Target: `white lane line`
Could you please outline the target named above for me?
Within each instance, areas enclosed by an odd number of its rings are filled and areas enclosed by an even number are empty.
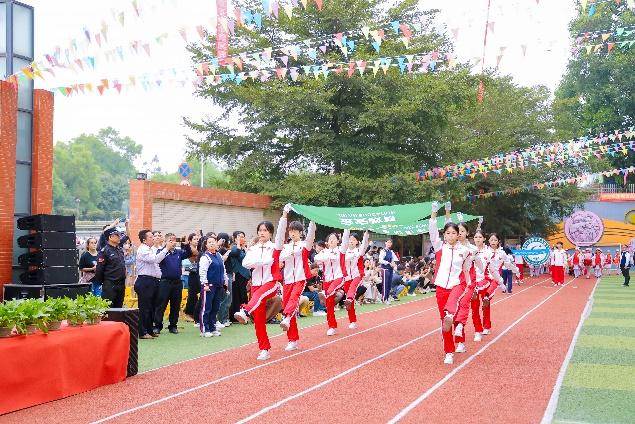
[[[565,287],[572,283],[575,279],[575,278],[564,286],[557,289],[557,290],[528,311],[515,321],[497,336],[475,353],[469,357],[463,362],[420,396],[403,409],[390,420],[387,424],[393,424],[399,421],[431,395],[476,358],[499,340],[519,323],[545,303],[557,294]]]
[[[594,294],[601,280],[598,278],[593,289],[581,314],[580,320],[560,370],[555,384],[553,392],[542,419],[541,424],[550,424],[553,420],[557,407],[562,384],[569,364],[572,357],[575,345],[581,332],[581,328],[591,312],[594,300]]]
[[[230,379],[234,377],[240,376],[259,369],[273,365],[278,363],[310,352],[370,331],[404,320],[431,310],[437,310],[436,304],[434,307],[425,309],[369,328],[313,347],[299,352],[240,371],[199,385],[137,406],[111,415],[92,422],[91,424],[102,423],[161,403],[180,396],[188,394],[193,392]],[[499,301],[501,302],[536,286],[548,280],[549,279],[545,279],[530,286]]]
[[[249,416],[237,422],[237,424],[243,424],[255,419],[291,401],[299,398],[311,392],[321,388],[355,371],[381,359],[414,343],[433,334],[437,333],[441,330],[437,328],[421,336],[415,338],[407,342],[377,356],[369,359],[345,371],[304,390],[281,400],[260,410]],[[516,295],[521,293],[542,282],[539,282],[502,299],[491,303],[494,305],[505,301]]]

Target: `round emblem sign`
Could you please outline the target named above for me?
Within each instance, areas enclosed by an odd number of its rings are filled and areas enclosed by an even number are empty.
[[[538,237],[531,237],[525,241],[522,247],[522,251],[535,251],[535,254],[523,255],[526,261],[530,265],[541,265],[545,263],[549,260],[550,251],[550,247],[548,243],[545,239]]]
[[[580,246],[590,246],[598,242],[602,237],[604,230],[604,226],[600,217],[594,213],[589,211],[578,211],[565,220],[564,228],[565,234],[568,240],[575,245]]]

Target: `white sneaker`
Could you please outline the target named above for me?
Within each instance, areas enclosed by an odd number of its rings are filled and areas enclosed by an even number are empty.
[[[358,327],[357,323],[355,322],[349,324],[349,329],[357,329]]]
[[[223,324],[219,321],[218,320],[215,324],[215,326],[218,330],[219,329],[225,328],[225,325]]]
[[[326,312],[322,311],[315,311],[314,313],[313,311],[313,316],[326,316],[327,314]]]
[[[285,351],[291,351],[298,350],[298,342],[296,341],[292,341],[288,343],[285,349]]]
[[[285,332],[289,330],[291,318],[289,317],[285,317],[280,323],[280,327],[281,327],[284,332],[285,330]]]
[[[482,341],[482,337],[481,333],[477,332],[474,335],[474,340],[475,342],[479,342]]]
[[[463,325],[462,323],[458,323],[456,326],[454,333],[454,336],[459,337],[461,337],[463,333],[462,334],[463,329]]]
[[[453,353],[446,353],[444,360],[444,364],[453,364]]]
[[[220,331],[216,330],[217,331],[214,331],[210,334],[214,337],[218,337],[222,335]]]
[[[327,336],[332,336],[336,334],[336,329],[334,328],[329,328],[327,332]]]
[[[202,336],[206,338],[208,338],[213,337],[213,336],[212,332],[205,332]]]
[[[467,350],[464,344],[465,343],[458,343],[458,344],[455,350],[456,353],[465,353]]]
[[[230,325],[231,327],[232,322],[229,320],[226,321],[222,323],[225,328],[229,327]]]
[[[269,351],[267,350],[261,350],[259,356],[258,354],[257,360],[264,361],[269,359],[270,357]]]
[[[245,310],[243,309],[239,310],[241,311],[235,313],[234,316],[235,319],[240,323],[245,325],[249,322],[249,318]]]
[[[482,333],[484,335],[489,335],[491,333],[490,329],[484,329]]]
[[[410,294],[410,293],[406,296],[412,297],[416,297],[416,294],[414,293]]]

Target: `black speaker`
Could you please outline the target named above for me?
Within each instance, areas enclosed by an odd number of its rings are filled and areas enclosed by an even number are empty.
[[[139,323],[139,309],[113,308],[112,309],[107,310],[105,317],[101,320],[123,322],[128,326],[130,333],[130,346],[127,373],[128,378],[138,373],[138,345]]]
[[[25,272],[20,275],[20,281],[25,284],[41,284],[45,285],[54,284],[76,284],[79,280],[79,271],[76,265],[72,267],[52,267],[39,269]]]
[[[74,300],[78,296],[84,296],[91,293],[92,285],[93,284],[87,283],[84,284],[69,284],[51,285],[47,285],[43,286],[44,299],[53,298],[60,298],[67,297]]]
[[[19,247],[24,248],[53,249],[76,249],[76,238],[75,233],[66,233],[47,232],[43,233],[40,233],[25,235],[18,238],[18,243]]]
[[[61,249],[57,250],[43,250],[24,254],[19,256],[18,260],[21,266],[26,267],[32,266],[43,267],[66,266],[75,266],[78,262],[78,253],[77,249]]]
[[[44,294],[43,285],[30,285],[8,284],[3,285],[3,295],[5,301],[13,300],[26,299],[34,299],[43,298]]]
[[[75,220],[75,216],[47,215],[32,215],[34,216],[29,216],[18,219],[17,224],[18,228],[22,230],[46,231],[69,232],[76,232]]]

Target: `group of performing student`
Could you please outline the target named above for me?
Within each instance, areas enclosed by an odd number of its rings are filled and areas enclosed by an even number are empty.
[[[479,225],[473,237],[473,244],[468,241],[469,232],[465,223],[455,223],[450,220],[451,203],[445,203],[446,216],[441,239],[436,218],[441,205],[434,201],[429,222],[430,238],[435,254],[435,272],[436,298],[442,324],[442,336],[445,355],[443,363],[452,364],[455,352],[466,352],[464,331],[470,311],[475,329],[474,340],[478,342],[491,331],[491,301],[498,287],[506,291],[500,271],[504,267],[519,276],[519,271],[512,256],[505,253],[496,234],[491,234],[487,239]],[[299,338],[296,317],[299,300],[307,280],[311,277],[309,258],[315,236],[316,224],[310,221],[307,233],[303,240],[303,226],[299,221],[287,222],[291,206],[286,205],[274,236],[274,225],[266,220],[257,226],[258,240],[247,249],[242,265],[251,270],[251,298],[234,315],[235,320],[243,324],[253,321],[260,351],[257,360],[269,360],[271,347],[266,328],[266,301],[277,294],[282,283],[282,320],[280,325],[289,338],[285,351],[297,350]],[[361,236],[344,229],[341,239],[337,233],[330,233],[326,240],[326,247],[313,257],[323,273],[323,287],[327,312],[328,336],[336,336],[338,324],[335,315],[335,294],[339,289],[346,293],[345,303],[350,323],[348,328],[356,330],[355,295],[364,275],[363,259],[369,243],[369,235],[367,231]],[[206,250],[199,264],[201,287],[201,336],[207,336],[216,331],[214,317],[217,310],[219,292],[227,280],[222,256],[217,252],[217,245],[211,236],[205,246]],[[379,257],[384,281],[389,281],[396,266],[395,255],[388,244]],[[286,231],[291,241],[284,243]]]

